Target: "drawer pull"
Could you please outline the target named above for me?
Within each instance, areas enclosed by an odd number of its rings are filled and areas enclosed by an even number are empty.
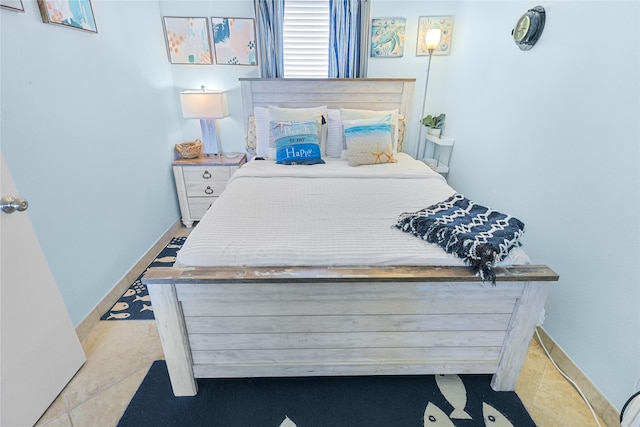
[[[214,193],[214,190],[209,186],[207,186],[205,190],[204,189],[205,194],[210,195]]]
[[[203,179],[210,179],[212,176],[212,174],[207,170],[205,170],[202,176]]]

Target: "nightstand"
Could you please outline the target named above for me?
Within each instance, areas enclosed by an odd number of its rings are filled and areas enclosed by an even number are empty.
[[[247,161],[247,155],[243,153],[235,158],[212,156],[208,157],[204,156],[193,159],[183,159],[175,160],[172,165],[183,224],[187,227],[192,227],[194,222],[200,220],[208,209],[216,200],[224,190],[231,175]]]
[[[435,171],[446,177],[449,171],[449,165],[454,143],[454,139],[446,137],[436,137],[432,135],[427,135],[426,138],[425,152],[431,157],[427,158],[423,158],[423,163],[424,162]]]

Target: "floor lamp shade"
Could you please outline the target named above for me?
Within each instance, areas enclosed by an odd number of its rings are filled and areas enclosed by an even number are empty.
[[[215,123],[216,119],[228,116],[228,109],[226,92],[222,91],[207,91],[203,89],[199,91],[185,91],[180,93],[180,97],[182,109],[183,117],[193,119],[200,119],[205,155],[217,154],[222,155],[223,151],[216,132]]]
[[[439,46],[441,39],[441,30],[437,28],[432,28],[427,31],[425,38],[425,42],[427,49],[431,51],[435,49]]]

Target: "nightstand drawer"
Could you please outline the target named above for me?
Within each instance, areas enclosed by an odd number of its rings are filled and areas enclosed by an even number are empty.
[[[192,166],[187,167],[183,167],[183,172],[186,183],[196,183],[227,182],[230,176],[230,172],[229,167]]]
[[[214,202],[218,198],[214,197],[190,197],[188,200],[189,209],[191,218],[198,220],[202,218],[205,213]]]
[[[227,181],[222,181],[200,182],[186,181],[185,185],[186,187],[187,196],[190,198],[197,197],[218,197],[223,191],[226,187]]]

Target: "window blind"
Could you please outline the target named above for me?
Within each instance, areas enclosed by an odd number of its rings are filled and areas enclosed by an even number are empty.
[[[284,61],[284,78],[328,78],[329,24],[329,0],[285,0],[283,39]]]

